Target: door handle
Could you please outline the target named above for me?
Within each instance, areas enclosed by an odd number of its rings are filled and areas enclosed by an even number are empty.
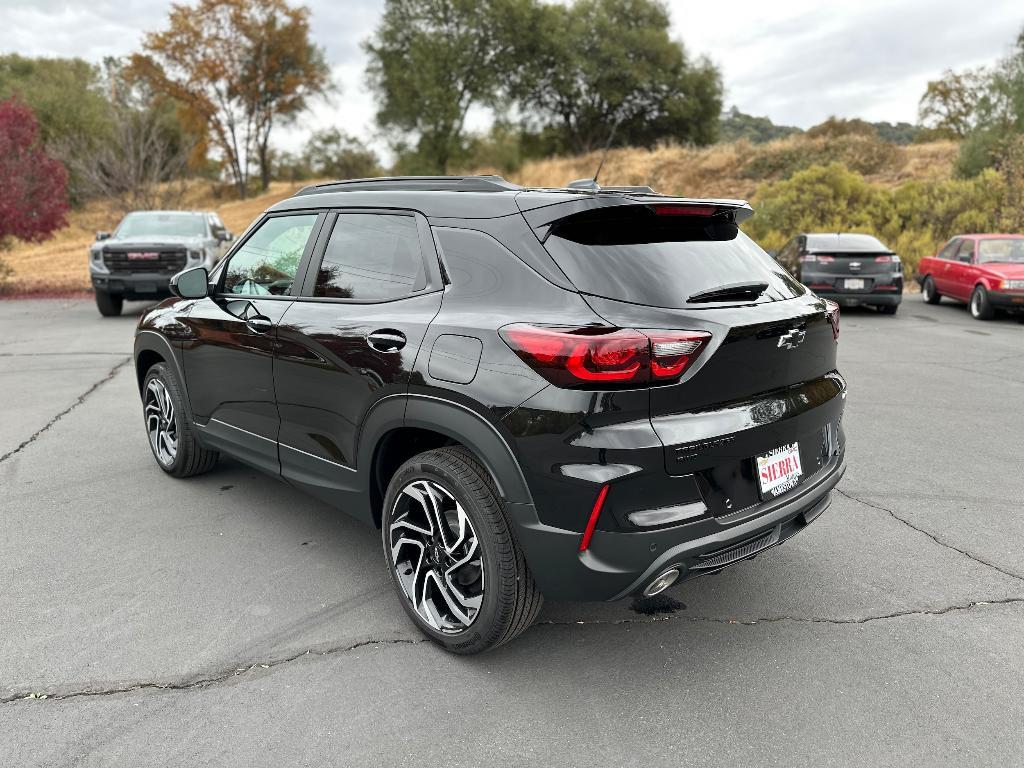
[[[384,352],[397,351],[403,348],[407,341],[406,336],[399,331],[392,329],[382,329],[368,334],[367,339],[369,346],[378,351]]]
[[[256,333],[264,334],[270,332],[273,328],[273,322],[267,317],[260,315],[256,315],[245,319],[245,323],[249,329]]]

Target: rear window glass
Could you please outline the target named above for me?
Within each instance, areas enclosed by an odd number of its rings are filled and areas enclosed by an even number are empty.
[[[870,235],[855,233],[841,233],[837,234],[811,234],[807,236],[807,250],[818,251],[822,250],[851,251],[889,252],[888,248],[876,238]]]
[[[723,215],[710,217],[657,215],[647,207],[627,212],[602,211],[574,217],[557,224],[545,244],[552,256],[576,287],[582,292],[616,300],[659,307],[678,308],[699,303],[688,301],[699,294],[739,284],[764,283],[768,286],[756,301],[761,302],[791,299],[804,293],[805,289],[783,268]],[[751,299],[723,298],[728,303],[749,303]]]

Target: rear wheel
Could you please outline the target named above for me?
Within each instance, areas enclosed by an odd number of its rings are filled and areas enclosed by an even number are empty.
[[[144,380],[143,389],[144,416],[147,434],[154,457],[162,470],[175,477],[188,477],[206,472],[216,464],[220,454],[200,445],[184,409],[181,389],[173,373],[165,363],[159,363],[149,369]]]
[[[929,304],[937,304],[941,301],[941,296],[936,289],[934,282],[931,276],[927,276],[922,285],[922,296],[924,301]]]
[[[389,485],[384,504],[382,532],[386,560],[403,608],[423,634],[449,651],[462,654],[479,653],[514,639],[534,621],[543,601],[513,533],[487,471],[464,449],[452,447],[428,451],[409,460],[396,472]]]
[[[971,315],[976,319],[987,321],[993,319],[995,315],[995,311],[990,302],[986,289],[981,285],[977,285],[972,294],[969,306]]]
[[[96,303],[101,315],[107,317],[120,315],[123,307],[123,295],[119,294],[113,294],[103,291],[97,290],[95,294]]]

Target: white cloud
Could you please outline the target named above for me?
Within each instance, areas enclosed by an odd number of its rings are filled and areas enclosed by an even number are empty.
[[[1024,23],[1024,12],[1018,0],[987,0],[983,3],[966,3],[961,0],[863,0],[859,4],[797,0],[733,0],[727,4],[676,0],[669,2],[674,35],[683,41],[691,55],[707,54],[722,70],[727,93],[726,102],[752,114],[769,116],[774,122],[808,127],[831,115],[893,121],[915,121],[918,100],[927,82],[949,68],[957,69],[992,62],[1005,52]],[[162,28],[170,4],[159,0],[33,0],[0,0],[0,51],[49,56],[78,56],[98,62],[104,55],[123,55],[137,49],[145,31]],[[379,150],[385,146],[374,126],[374,101],[364,82],[365,56],[359,44],[374,31],[384,0],[306,0],[311,9],[314,38],[324,47],[341,91],[328,103],[320,103],[276,136],[277,146],[295,151],[312,129],[337,126],[371,141]],[[471,113],[470,128],[483,128],[489,118],[484,110]]]

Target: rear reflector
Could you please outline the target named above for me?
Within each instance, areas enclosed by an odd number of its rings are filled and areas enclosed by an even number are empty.
[[[585,530],[580,542],[579,551],[582,552],[588,549],[592,537],[609,489],[609,487],[606,483],[601,489],[594,504]]]
[[[500,329],[499,333],[507,345],[526,363],[553,384],[564,387],[632,385],[671,381],[679,378],[699,355],[712,336],[702,331],[641,331],[629,329],[584,327],[576,328],[536,326],[527,324],[514,324]]]

